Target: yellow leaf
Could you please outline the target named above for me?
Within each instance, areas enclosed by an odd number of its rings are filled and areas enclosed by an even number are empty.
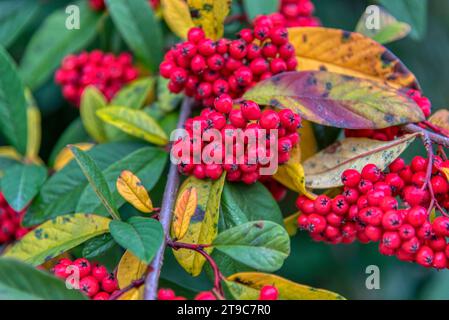
[[[130,290],[121,295],[118,299],[119,300],[143,300],[144,298],[144,287],[143,285],[138,288],[133,288]]]
[[[123,289],[129,286],[134,281],[141,279],[147,271],[147,265],[139,259],[128,250],[127,250],[122,257],[119,263],[117,270],[117,279],[119,288]]]
[[[39,162],[39,153],[41,141],[41,116],[40,111],[34,99],[30,90],[26,90],[25,95],[27,103],[27,113],[28,129],[27,148],[26,155],[28,159],[34,160]]]
[[[60,170],[67,165],[70,161],[74,159],[74,158],[73,154],[69,148],[65,147],[60,152],[57,156],[54,162],[54,166],[53,167],[55,171],[59,171]],[[72,145],[84,151],[87,151],[91,149],[94,145],[95,144],[89,143],[77,143],[79,144],[74,144]]]
[[[304,161],[314,155],[318,150],[317,142],[315,136],[311,122],[302,119],[302,126],[299,130],[300,137],[300,161]]]
[[[179,195],[176,203],[173,217],[172,228],[172,234],[179,240],[183,238],[187,231],[192,217],[195,212],[198,203],[196,187],[186,189]]]
[[[190,28],[195,27],[190,14],[189,8],[187,4],[184,0],[161,0],[162,13],[165,20],[171,31],[181,38],[186,40],[188,32]]]
[[[439,127],[445,131],[445,133],[449,133],[449,110],[445,109],[441,109],[437,111],[429,118],[429,122],[430,122],[434,125]]]
[[[140,179],[131,172],[125,169],[120,175],[116,182],[117,190],[124,199],[131,204],[138,210],[145,213],[150,213],[153,211],[153,207],[152,202],[148,193],[144,186],[142,184]]]
[[[306,186],[310,188],[325,189],[341,186],[341,174],[347,169],[355,169],[360,171],[368,162],[376,165],[382,170],[402,153],[414,140],[419,134],[416,133],[403,136],[396,140],[386,142],[364,138],[348,138],[337,142],[318,153],[314,156],[303,163],[306,179]]]
[[[168,142],[168,138],[166,134],[156,121],[142,110],[135,110],[124,107],[112,106],[97,111],[97,115],[105,122],[112,125],[128,134],[155,144],[165,146]]]
[[[279,167],[276,173],[273,177],[274,179],[291,190],[305,195],[306,196],[311,199],[317,197],[306,189],[305,179],[305,175],[303,167],[299,162],[297,156],[291,158],[288,162],[280,166]]]
[[[297,221],[297,220],[300,214],[300,212],[295,213],[285,218],[284,219],[284,224],[288,234],[291,236],[297,235],[296,234],[298,230]]]
[[[438,170],[442,172],[448,181],[449,181],[449,168],[442,167]]]
[[[395,55],[382,45],[371,39],[361,34],[337,29],[318,27],[310,27],[306,28],[289,28],[289,37],[290,41],[295,47],[298,60],[298,66],[297,70],[301,71],[312,70],[323,70],[373,80],[382,83],[386,83],[396,88],[408,87],[409,88],[419,88],[419,84],[416,78],[400,60]]]
[[[225,179],[225,173],[221,178],[215,181],[207,180],[200,180],[191,176],[184,181],[178,194],[183,194],[185,190],[194,188],[197,190],[198,200],[195,211],[182,242],[192,244],[211,244],[216,237],[218,232],[218,222],[220,201]],[[188,272],[194,276],[198,276],[200,274],[205,261],[202,255],[191,250],[184,249],[174,250],[173,251],[175,257],[181,266]],[[205,251],[211,253],[213,248],[206,248]]]
[[[234,297],[238,300],[248,299],[251,300],[257,300],[260,293],[259,291],[263,286],[268,285],[275,286],[279,292],[279,300],[345,300],[345,298],[338,294],[330,291],[315,288],[299,284],[275,275],[256,272],[243,272],[232,275],[227,278],[227,283]]]
[[[207,37],[212,39],[217,40],[223,36],[224,30],[224,22],[230,11],[231,0],[187,0],[188,5],[190,9],[190,13],[193,21],[195,25],[201,27],[205,32]]]
[[[11,159],[20,161],[22,157],[21,156],[15,148],[11,146],[0,146],[0,157],[10,158]]]
[[[80,213],[57,217],[44,223],[24,236],[21,240],[8,250],[4,256],[20,260],[35,266],[39,265],[79,245],[92,238],[105,233],[109,231],[109,225],[110,219],[100,216]]]
[[[105,142],[107,139],[104,123],[97,116],[96,112],[101,109],[106,108],[107,104],[107,101],[103,94],[94,86],[88,86],[84,91],[81,99],[80,108],[80,114],[84,127],[89,135],[97,142]]]

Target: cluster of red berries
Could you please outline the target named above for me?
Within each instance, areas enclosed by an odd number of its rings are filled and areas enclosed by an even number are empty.
[[[313,3],[309,0],[282,0],[279,11],[268,16],[276,21],[278,21],[280,25],[287,27],[309,27],[320,26],[321,24],[320,20],[316,17],[313,16],[315,8]]]
[[[68,279],[73,287],[79,286],[79,290],[85,294],[85,295],[94,300],[109,300],[111,294],[118,290],[118,285],[116,277],[113,273],[109,273],[106,267],[97,263],[92,263],[84,258],[80,258],[73,261],[66,258],[64,258],[59,260],[57,264],[53,267],[52,271],[58,278],[66,279],[72,276],[72,278]]]
[[[278,300],[278,290],[273,286],[267,285],[261,288],[260,293],[259,300]],[[158,290],[157,300],[186,300],[186,298],[182,296],[177,296],[173,290],[162,288]],[[201,292],[195,296],[194,300],[218,300],[213,293],[209,291]]]
[[[297,65],[294,46],[288,42],[288,32],[286,28],[278,25],[270,18],[266,16],[261,16],[256,21],[254,29],[243,29],[238,33],[239,39],[231,40],[223,38],[217,41],[206,38],[202,28],[193,28],[188,32],[188,41],[176,45],[166,54],[164,60],[160,66],[160,74],[169,80],[168,87],[171,92],[178,93],[184,90],[185,94],[201,102],[204,107],[212,107],[215,98],[223,94],[228,94],[233,98],[239,98],[248,89],[260,81],[282,72],[295,70]]]
[[[215,180],[221,177],[222,173],[227,171],[227,181],[242,181],[247,184],[255,183],[260,177],[260,169],[272,165],[276,155],[278,164],[283,164],[289,160],[292,147],[299,143],[299,135],[297,130],[301,122],[300,116],[288,109],[277,111],[269,109],[262,111],[257,103],[249,100],[240,101],[233,109],[234,103],[230,95],[224,94],[217,98],[214,104],[215,109],[209,108],[203,109],[200,115],[187,120],[184,126],[188,134],[176,142],[171,154],[180,161],[178,168],[181,173],[187,175],[192,175],[199,179],[209,178]],[[260,138],[265,138],[265,146],[261,147],[263,142]],[[189,157],[182,152],[186,150],[190,153]],[[278,153],[272,156],[271,149]],[[195,161],[196,154],[201,158]],[[209,141],[203,141],[209,135]],[[251,140],[250,136],[254,137],[255,141]]]
[[[382,141],[390,141],[402,134],[400,127],[396,126],[380,129],[365,129],[355,130],[345,129],[345,137],[364,137]],[[426,118],[430,116],[431,112],[431,102],[427,97],[423,96],[421,92],[417,90],[411,89],[406,94],[413,99],[421,109],[423,113]]]
[[[359,172],[353,169],[346,170],[342,175],[342,181],[344,185],[344,191],[332,199],[325,195],[320,195],[314,200],[309,200],[303,196],[299,197],[296,204],[302,213],[298,218],[299,227],[310,232],[312,238],[317,241],[323,241],[334,244],[341,243],[351,243],[357,239],[362,243],[379,242],[379,251],[385,255],[394,255],[399,259],[405,261],[416,262],[426,267],[443,268],[449,267],[449,244],[446,243],[449,236],[449,218],[440,216],[431,221],[428,210],[431,200],[431,187],[437,201],[445,208],[449,208],[449,183],[439,170],[443,167],[449,167],[449,162],[436,157],[432,169],[431,181],[426,181],[426,173],[428,166],[428,160],[417,155],[412,161],[410,165],[406,165],[400,157],[389,166],[389,171],[384,173],[372,164],[368,164]],[[401,202],[405,204],[405,208],[398,208]]]
[[[77,55],[67,55],[62,62],[61,67],[55,72],[55,79],[56,83],[62,86],[62,93],[65,99],[79,107],[81,97],[84,90],[87,86],[93,85],[103,93],[108,100],[111,100],[118,91],[126,84],[136,79],[139,74],[138,70],[133,66],[133,59],[131,54],[127,53],[122,53],[116,57],[113,53],[106,53],[99,50],[95,50],[91,52],[83,52]]]
[[[89,4],[91,8],[95,11],[104,11],[106,8],[105,0],[89,0]],[[160,0],[150,0],[148,1],[153,8],[154,9],[158,8],[160,4]]]
[[[22,221],[25,214],[26,210],[18,212],[9,206],[4,197],[2,193],[0,193],[0,245],[12,242],[13,241],[21,239],[24,235],[28,233],[30,229],[28,229],[22,226]]]

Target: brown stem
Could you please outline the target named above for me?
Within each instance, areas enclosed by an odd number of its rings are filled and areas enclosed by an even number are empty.
[[[179,176],[177,166],[171,162],[170,166],[160,212],[159,215],[159,220],[163,228],[165,235],[169,236],[169,230],[172,217],[172,212],[179,186]],[[162,266],[166,243],[164,242],[159,249],[150,265],[150,270],[145,281],[145,285],[144,300],[156,300],[159,279]],[[183,101],[180,112],[177,128],[182,128],[185,122],[190,115],[193,104],[193,100],[190,98],[185,98]]]
[[[415,124],[407,124],[402,127],[403,130],[410,133],[416,133],[427,134],[429,139],[433,142],[444,147],[449,148],[449,138],[437,133],[434,133],[422,128]]]

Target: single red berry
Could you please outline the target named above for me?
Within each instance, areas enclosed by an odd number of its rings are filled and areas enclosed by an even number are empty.
[[[241,40],[235,40],[231,42],[229,46],[229,54],[230,54],[232,58],[239,60],[243,59],[246,55],[248,50],[247,49],[247,45],[245,41]]]
[[[381,176],[381,172],[377,166],[373,164],[368,164],[364,166],[361,173],[362,179],[368,180],[374,183],[378,181],[379,180]]]
[[[387,230],[396,230],[400,228],[402,224],[402,218],[400,214],[395,210],[390,210],[385,213],[382,218],[382,226]]]
[[[169,289],[159,289],[158,292],[157,299],[160,300],[173,300],[175,297],[176,296],[173,290]]]
[[[268,285],[266,285],[261,288],[260,293],[259,300],[277,300],[279,295],[279,293],[276,287]]]
[[[217,300],[215,296],[212,292],[208,291],[203,291],[205,292],[201,292],[195,296],[194,300]]]
[[[89,261],[87,259],[83,258],[79,258],[79,259],[74,260],[73,265],[78,268],[80,278],[83,278],[91,274],[91,265]]]
[[[381,240],[382,238],[382,229],[379,227],[368,225],[365,229],[365,234],[369,239],[370,241],[377,242]]]
[[[314,206],[316,213],[324,215],[330,212],[331,208],[332,208],[332,204],[331,200],[328,196],[324,195],[319,195],[314,201]]]
[[[93,298],[93,300],[109,300],[110,296],[111,295],[105,292],[100,292],[96,294]]]
[[[415,156],[412,160],[411,164],[411,168],[413,172],[425,171],[427,168],[428,160],[420,156]]]
[[[430,267],[433,263],[434,257],[434,253],[432,249],[426,246],[424,246],[420,248],[416,255],[416,262],[421,265],[425,267]]]
[[[357,170],[353,169],[348,169],[344,171],[341,177],[342,182],[346,187],[355,188],[359,183],[361,179],[361,175],[360,174]]]
[[[89,297],[91,297],[95,296],[98,292],[100,288],[98,281],[95,277],[91,276],[88,276],[84,277],[80,280],[79,285],[80,290],[84,293]]]
[[[202,39],[198,44],[198,52],[202,55],[207,57],[213,55],[216,51],[216,43],[210,39]]]
[[[390,171],[393,172],[397,173],[404,169],[405,167],[405,163],[404,159],[400,158],[398,158],[394,160],[389,166]]]
[[[409,239],[402,243],[401,249],[406,252],[410,254],[415,254],[420,248],[420,242],[418,238],[417,237],[413,237]]]
[[[256,26],[254,30],[254,34],[255,38],[262,41],[268,38],[269,34],[270,34],[270,30],[268,27],[264,26]]]
[[[317,234],[323,232],[326,228],[327,224],[325,219],[323,216],[316,214],[310,214],[308,218],[308,220],[309,224],[308,224],[307,228],[310,233]]]
[[[270,43],[265,43],[262,48],[262,53],[264,57],[269,58],[275,58],[278,52],[278,50],[276,46],[274,44]]]
[[[237,128],[243,128],[245,127],[247,123],[242,109],[234,109],[230,111],[229,116],[229,120],[234,127]],[[247,111],[252,116],[254,112]]]
[[[270,63],[270,69],[273,74],[276,74],[281,73],[287,71],[287,65],[283,59],[279,58],[274,58]]]
[[[92,267],[91,274],[93,276],[99,281],[103,280],[104,278],[108,276],[108,271],[105,266],[97,264],[96,264]]]
[[[254,102],[249,100],[245,100],[240,104],[243,116],[248,120],[257,120],[261,117],[261,112],[260,108],[258,104]]]
[[[436,252],[434,255],[433,265],[432,266],[437,269],[445,269],[447,266],[447,259],[444,253],[445,252]]]
[[[198,27],[193,27],[195,28],[191,28],[188,32],[188,34],[187,36],[189,41],[193,43],[198,43],[205,38],[205,34],[203,30],[202,29]]]
[[[205,166],[205,172],[207,177],[213,180],[216,180],[220,178],[223,172],[223,169],[221,165],[217,164],[210,164]]]
[[[238,33],[238,37],[248,43],[251,43],[254,39],[254,35],[252,30],[248,28],[247,29],[243,29]]]
[[[405,240],[411,239],[411,238],[415,236],[415,229],[412,225],[408,224],[403,224],[399,229],[398,231],[401,238]]]
[[[448,180],[440,176],[435,176],[431,178],[431,182],[432,188],[435,194],[447,194],[449,191],[449,185]]]
[[[347,213],[349,209],[349,205],[346,199],[343,195],[337,195],[332,201],[332,211],[338,215],[343,215]]]
[[[432,224],[433,231],[434,231],[436,235],[447,237],[449,236],[449,219],[448,217],[440,216],[438,217],[436,217]]]
[[[111,293],[118,289],[118,285],[117,280],[114,275],[114,274],[111,273],[101,281],[101,286],[103,290],[109,293]]]

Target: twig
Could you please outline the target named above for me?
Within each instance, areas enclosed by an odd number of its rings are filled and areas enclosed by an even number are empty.
[[[444,147],[449,148],[449,138],[439,134],[431,132],[427,130],[422,128],[415,124],[407,124],[402,127],[403,130],[410,133],[415,133],[417,132],[423,134],[427,134],[429,139],[433,142]]]
[[[191,244],[172,241],[171,239],[167,239],[167,245],[171,247],[176,250],[181,249],[185,249],[192,250],[202,255],[206,260],[209,264],[213,270],[214,274],[214,286],[213,290],[212,290],[217,297],[222,300],[224,299],[224,293],[221,285],[221,281],[225,278],[220,271],[218,266],[215,261],[204,249],[211,245],[195,244]]]
[[[179,184],[179,176],[177,167],[173,162],[170,166],[160,212],[159,215],[159,220],[163,228],[165,235],[169,235],[169,230],[172,217],[172,211],[176,197]],[[150,265],[150,270],[145,281],[145,285],[144,300],[155,300],[157,296],[157,291],[160,274],[163,263],[163,259],[166,243],[164,242],[159,249]],[[185,98],[183,101],[180,112],[177,128],[182,128],[185,122],[190,115],[193,103],[192,98]]]
[[[143,278],[133,281],[131,284],[124,288],[120,290],[115,291],[110,297],[109,300],[116,300],[120,298],[123,294],[134,288],[137,288],[141,286],[145,281],[145,276],[141,277]]]

